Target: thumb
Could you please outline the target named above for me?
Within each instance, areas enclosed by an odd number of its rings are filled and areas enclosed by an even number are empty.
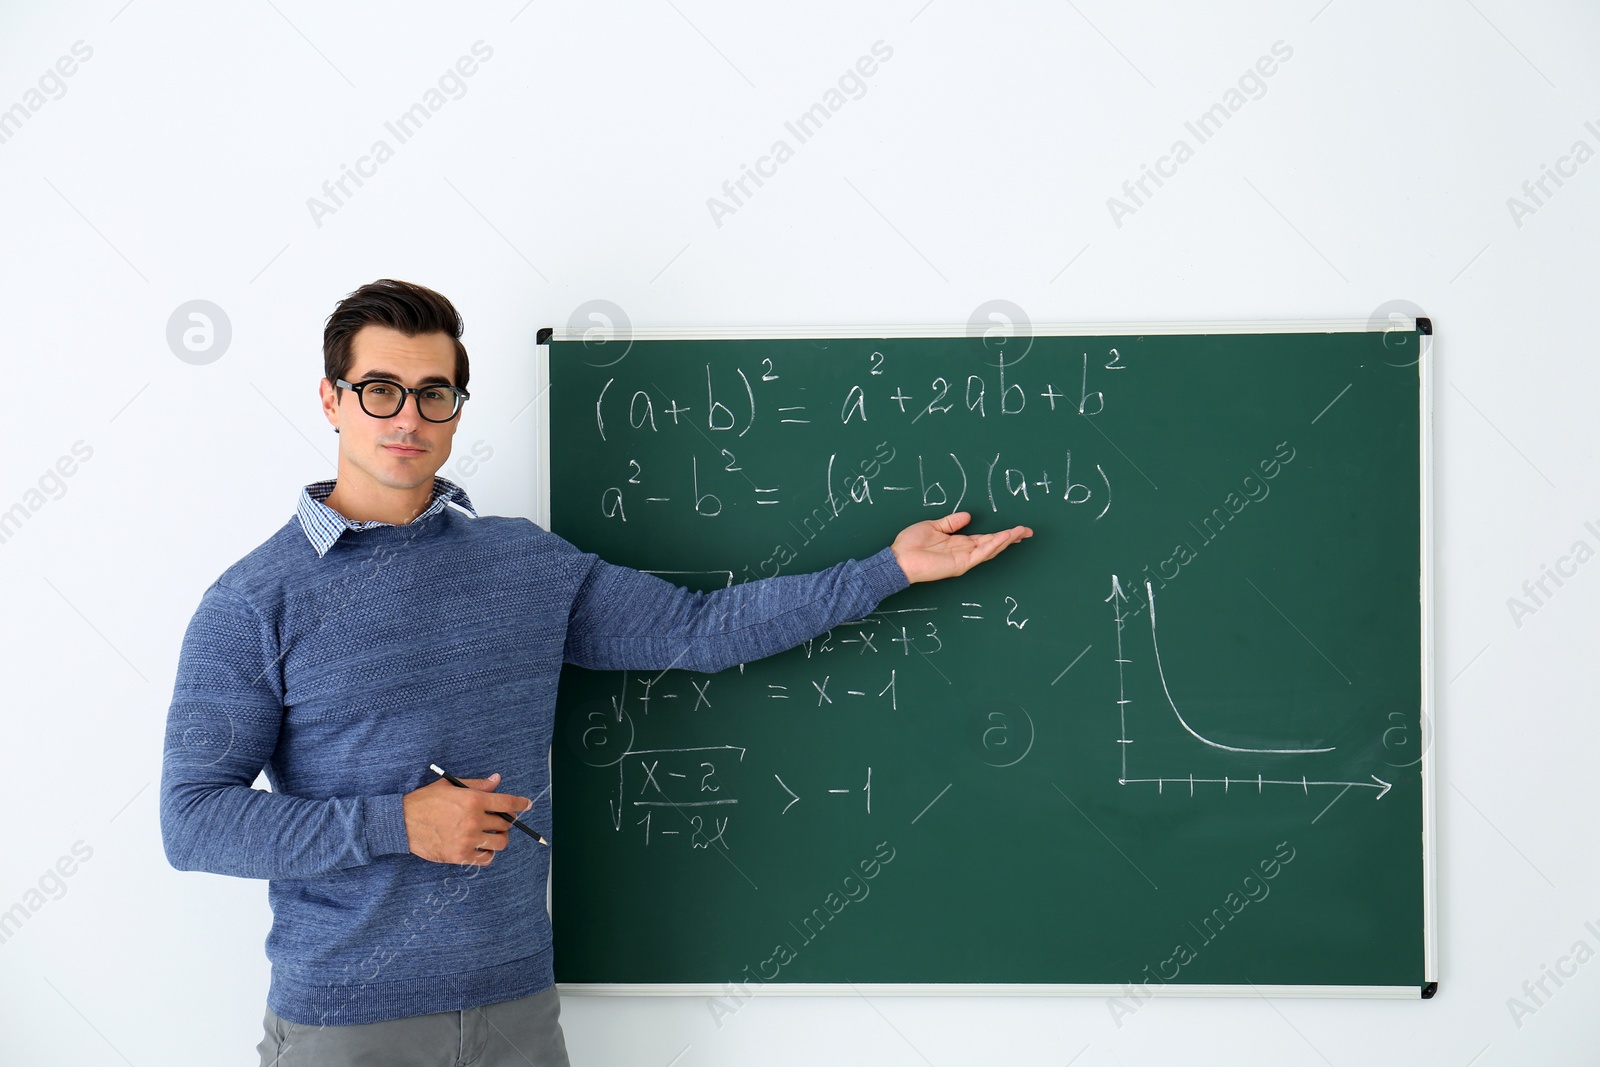
[[[956,532],[968,524],[971,518],[970,512],[956,512],[933,521],[933,527],[941,533],[950,534]]]
[[[497,772],[486,778],[475,779],[469,778],[462,780],[471,788],[477,790],[488,792],[494,791],[500,783],[501,775]]]

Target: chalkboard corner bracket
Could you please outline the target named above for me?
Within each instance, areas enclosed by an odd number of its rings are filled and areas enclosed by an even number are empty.
[[[1424,984],[1421,989],[1421,999],[1432,999],[1436,994],[1438,989],[1438,985],[1437,981],[1431,981]]]

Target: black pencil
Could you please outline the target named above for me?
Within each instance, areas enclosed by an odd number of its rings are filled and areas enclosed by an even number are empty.
[[[540,833],[522,824],[513,816],[504,812],[492,812],[487,813],[499,816],[540,843],[548,847],[550,842]],[[462,788],[470,788],[463,782],[445,771],[436,764],[430,764],[430,769],[454,786]]]

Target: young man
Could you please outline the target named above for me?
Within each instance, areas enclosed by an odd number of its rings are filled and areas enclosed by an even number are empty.
[[[1033,532],[1027,528],[964,536],[965,513],[913,525],[870,559],[702,594],[599,560],[523,518],[477,516],[463,490],[435,473],[449,457],[469,381],[462,321],[448,299],[419,285],[385,279],[364,286],[339,303],[325,326],[321,406],[340,438],[337,478],[304,487],[295,517],[208,587],[184,638],[165,739],[160,811],[166,855],[176,868],[269,879],[271,983],[260,1051],[262,1066],[567,1064],[552,969],[550,921],[544,904],[550,850],[510,829],[497,812],[549,829],[548,764],[557,681],[564,661],[598,669],[715,671],[777,653],[870,610],[909,583],[958,575]],[[465,779],[458,789],[428,770],[433,762]],[[272,792],[251,788],[264,769]]]

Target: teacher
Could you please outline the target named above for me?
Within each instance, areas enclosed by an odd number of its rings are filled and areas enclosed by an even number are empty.
[[[322,413],[340,436],[336,479],[304,486],[293,517],[206,589],[184,636],[165,733],[159,812],[166,855],[174,868],[269,880],[271,979],[259,1052],[263,1067],[357,1065],[566,1065],[545,898],[551,850],[528,836],[509,834],[503,812],[536,829],[551,826],[548,769],[557,684],[563,662],[601,670],[719,670],[781,652],[872,609],[908,584],[957,576],[1033,533],[1028,527],[965,536],[966,512],[914,524],[868,559],[700,594],[587,554],[523,517],[479,516],[464,490],[436,473],[448,458],[469,394],[462,318],[445,296],[419,285],[383,278],[340,300],[323,331]],[[463,778],[459,789],[428,769],[433,762]],[[253,787],[263,771],[271,791]]]

